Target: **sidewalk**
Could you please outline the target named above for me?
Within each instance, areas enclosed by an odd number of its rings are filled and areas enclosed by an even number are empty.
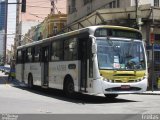
[[[147,91],[139,94],[146,95],[160,95],[160,89],[159,91],[155,90],[156,91]]]
[[[1,72],[3,71],[0,71],[0,77],[7,77],[9,75],[4,75],[6,74]]]

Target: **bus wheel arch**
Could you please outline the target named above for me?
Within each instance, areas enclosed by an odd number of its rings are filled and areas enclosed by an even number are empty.
[[[66,96],[69,97],[73,97],[75,92],[73,79],[70,75],[66,75],[63,82],[63,90]]]
[[[33,88],[33,77],[31,73],[29,73],[28,76],[28,86],[29,88]]]

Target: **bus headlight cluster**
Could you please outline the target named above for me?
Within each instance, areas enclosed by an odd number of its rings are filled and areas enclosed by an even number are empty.
[[[137,80],[134,81],[139,82],[147,78],[146,77],[146,76],[143,77]]]
[[[107,78],[107,82],[113,83],[115,81],[111,80],[108,80]]]
[[[102,76],[102,80],[112,83],[115,81],[107,79],[103,77]]]

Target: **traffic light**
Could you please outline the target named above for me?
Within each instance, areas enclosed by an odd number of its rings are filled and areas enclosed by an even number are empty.
[[[150,40],[151,44],[154,44],[154,39],[155,37],[153,32],[151,32],[150,35]]]
[[[26,12],[26,0],[22,0],[21,11],[22,12]]]

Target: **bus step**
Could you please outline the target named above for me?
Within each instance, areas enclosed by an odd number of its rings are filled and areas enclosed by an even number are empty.
[[[49,88],[48,85],[43,85],[42,88]]]
[[[81,92],[87,92],[85,89],[81,88],[80,91]]]

